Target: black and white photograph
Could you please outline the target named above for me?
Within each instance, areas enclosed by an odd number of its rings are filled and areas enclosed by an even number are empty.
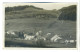
[[[4,18],[5,24],[4,39],[4,47],[10,47],[8,48],[16,47],[16,48],[20,47],[25,48],[23,47],[28,48],[77,48],[77,32],[76,32],[77,30],[76,25],[77,27],[76,23],[77,25],[77,3],[75,2],[69,2],[71,3],[65,2],[67,3],[61,2],[63,3],[59,2],[34,2],[30,3],[24,2],[21,3],[17,2],[9,3],[11,2],[5,2],[3,3],[4,9],[4,11],[5,15],[4,13],[5,18],[4,16],[5,20]]]

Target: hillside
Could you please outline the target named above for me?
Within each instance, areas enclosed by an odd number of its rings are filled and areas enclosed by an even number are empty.
[[[40,8],[34,7],[33,6],[29,6],[24,8],[24,9],[18,10],[17,9],[20,7],[17,7],[15,8],[15,7],[12,7],[10,9],[5,8],[6,13],[5,13],[6,16],[5,19],[18,19],[18,18],[38,18],[39,19],[57,18],[59,14],[59,12],[57,10],[45,10]],[[12,8],[14,8],[14,10],[11,10]],[[16,9],[16,8],[18,8]],[[22,6],[21,6],[22,7]],[[9,11],[8,11],[9,10]]]
[[[26,6],[20,6],[8,7],[5,8],[5,12],[17,11],[23,10],[27,8],[32,8],[42,10],[44,9],[40,8],[30,5],[31,6],[27,5],[24,5]]]
[[[35,31],[35,33],[40,30],[42,30],[45,34],[49,32],[51,32],[53,35],[58,34],[64,35],[69,34],[74,36],[75,38],[76,34],[75,36],[76,32],[76,22],[66,21],[65,20],[62,24],[62,21],[56,21],[55,19],[47,20],[42,20],[36,19],[30,18],[32,19],[27,18],[29,19],[18,19],[6,20],[6,31],[9,30],[15,30],[20,31],[31,32],[29,33],[33,32],[32,33]],[[35,29],[36,29],[37,30],[35,30]]]

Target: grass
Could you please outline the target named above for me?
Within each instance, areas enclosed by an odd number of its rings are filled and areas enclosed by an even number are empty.
[[[36,49],[36,47],[41,48],[76,48],[76,44],[75,43],[71,44],[64,44],[56,43],[52,43],[45,41],[45,43],[43,43],[43,47],[39,42],[37,45],[37,42],[33,40],[18,40],[7,38],[5,40],[5,47],[31,47],[31,48],[35,47]]]
[[[10,30],[19,31],[32,32],[33,34],[35,30],[35,33],[40,30],[42,30],[44,34],[44,35],[49,32],[50,32],[54,35],[55,34],[64,35],[68,34],[72,35],[76,40],[76,22],[74,21],[64,21],[62,24],[62,21],[60,21],[54,18],[48,19],[50,20],[45,20],[33,18],[25,18],[21,19],[14,19],[6,20],[5,25],[5,29],[6,31]]]
[[[18,46],[23,47],[31,47],[35,46],[35,42],[34,41],[22,40],[17,40],[9,38],[6,38],[5,41],[5,47],[20,47]]]

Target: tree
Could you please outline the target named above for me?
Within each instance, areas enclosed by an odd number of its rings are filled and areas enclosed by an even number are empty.
[[[40,47],[45,47],[45,43],[43,39],[38,39],[36,42],[37,46]]]

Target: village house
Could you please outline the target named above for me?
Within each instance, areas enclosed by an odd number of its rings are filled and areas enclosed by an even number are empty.
[[[59,40],[59,43],[63,43],[67,44],[70,43],[74,43],[75,41],[76,40],[72,40],[63,39]]]
[[[53,42],[58,42],[58,40],[63,39],[58,35],[57,34],[55,35],[50,39],[52,43]]]
[[[33,40],[35,36],[27,35],[29,34],[24,34],[24,40]]]
[[[46,35],[51,35],[51,33],[47,33]]]
[[[62,39],[59,35],[55,34],[57,35],[52,35],[51,33],[47,33],[45,37],[46,39],[46,41],[54,42],[58,42],[58,40]]]
[[[7,31],[6,34],[16,35],[14,31]]]
[[[65,40],[66,45],[68,43],[74,43],[76,41],[74,40]]]
[[[76,41],[74,40],[70,40],[70,43],[74,43]]]
[[[36,36],[43,34],[42,33],[41,29],[40,31],[36,32]]]

